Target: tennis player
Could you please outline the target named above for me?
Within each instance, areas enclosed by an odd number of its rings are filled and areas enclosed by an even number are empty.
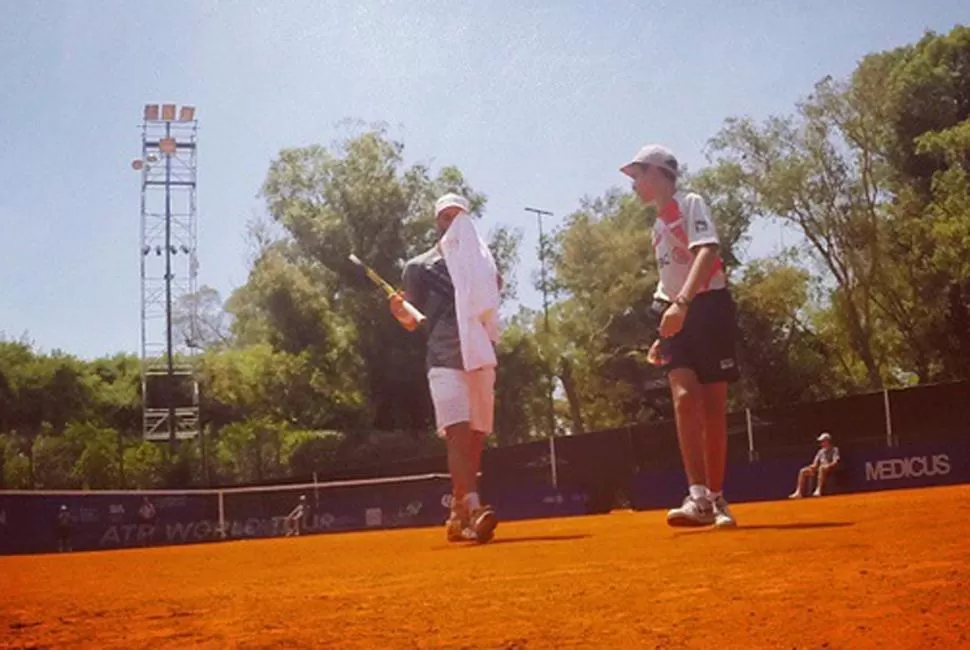
[[[498,522],[494,509],[481,502],[477,484],[484,441],[493,428],[495,368],[497,364],[493,346],[497,336],[498,294],[501,282],[491,254],[480,238],[470,217],[468,200],[456,194],[446,194],[435,202],[435,218],[439,240],[433,248],[409,261],[403,272],[404,296],[391,297],[391,311],[400,321],[404,316],[402,300],[407,300],[425,314],[424,332],[427,338],[426,367],[438,431],[447,441],[449,471],[453,487],[451,515],[446,525],[448,540],[486,542],[491,539]]]
[[[678,189],[679,164],[672,152],[661,145],[646,145],[620,170],[632,179],[634,192],[642,202],[655,207],[657,216],[653,228],[653,240],[659,271],[659,283],[655,293],[654,311],[660,319],[659,337],[650,350],[649,360],[666,369],[672,393],[679,442],[690,491],[681,506],[667,512],[667,523],[672,526],[735,526],[735,520],[722,493],[726,465],[728,385],[739,379],[736,351],[736,308],[729,291],[719,250],[719,239],[709,210],[702,197]]]

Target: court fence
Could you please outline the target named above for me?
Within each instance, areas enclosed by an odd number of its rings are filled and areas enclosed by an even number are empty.
[[[328,474],[297,484],[193,490],[109,491],[0,491],[0,554],[56,551],[63,546],[75,551],[322,533],[441,525],[450,506],[450,488],[444,456],[349,470],[355,481]],[[748,410],[730,415],[726,493],[735,502],[784,498],[793,488],[798,469],[812,460],[820,432],[830,432],[844,459],[831,490],[849,492],[970,482],[970,381],[885,391],[781,409]],[[661,422],[549,439],[485,450],[480,490],[506,520],[600,513],[627,506],[642,510],[668,507],[679,502],[685,489],[674,422]],[[69,528],[58,527],[61,510],[69,514]]]

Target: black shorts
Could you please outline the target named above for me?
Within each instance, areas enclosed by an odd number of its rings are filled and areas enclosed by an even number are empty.
[[[668,373],[674,369],[687,368],[693,370],[702,384],[725,382],[732,383],[740,379],[736,347],[737,336],[736,307],[729,291],[725,289],[705,292],[697,295],[690,304],[682,330],[676,335],[668,339],[661,339],[660,351],[664,369]],[[657,300],[653,310],[661,314],[670,304]]]

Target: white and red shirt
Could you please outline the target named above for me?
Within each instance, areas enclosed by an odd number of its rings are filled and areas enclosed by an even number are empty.
[[[653,229],[653,244],[659,271],[659,281],[655,297],[672,302],[682,290],[685,284],[698,247],[720,243],[714,223],[707,205],[699,195],[678,191],[671,202],[659,213]],[[719,256],[710,276],[703,281],[698,293],[727,288],[723,262]]]

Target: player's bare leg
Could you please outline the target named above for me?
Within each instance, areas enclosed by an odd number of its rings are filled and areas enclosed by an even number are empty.
[[[685,471],[690,487],[688,496],[681,507],[670,510],[667,515],[667,522],[673,526],[700,526],[714,524],[714,512],[709,497],[705,461],[705,450],[703,390],[693,369],[679,368],[670,371],[669,376],[679,443]]]
[[[737,524],[722,493],[727,461],[727,406],[728,384],[724,382],[701,385],[703,408],[706,476],[710,497],[715,513],[715,524],[719,527],[731,527]]]
[[[484,446],[484,442],[487,434],[483,432],[473,430],[470,443],[470,456],[472,460],[473,470],[476,481],[481,471],[481,460]]]
[[[718,493],[722,491],[726,467],[727,451],[727,418],[726,413],[728,386],[726,382],[701,385],[704,423],[705,465],[705,474],[707,481],[707,486],[712,493]]]
[[[469,528],[474,531],[474,540],[485,543],[491,539],[497,522],[494,512],[489,508],[481,504],[477,488],[477,472],[480,467],[480,433],[472,431],[468,422],[463,422],[445,428],[448,448],[448,462],[453,484],[453,493],[462,495],[462,502],[457,506],[467,513]],[[453,539],[453,524],[449,522],[449,539]],[[463,530],[461,535],[467,539],[467,533]]]
[[[469,422],[462,422],[446,427],[445,432],[447,451],[448,465],[452,483],[452,497],[451,516],[447,525],[448,540],[453,541],[466,541],[473,538],[467,532],[470,527],[470,519],[465,500],[468,494],[475,491],[475,483],[472,464],[467,453],[467,447],[468,441],[471,436]]]
[[[795,491],[788,497],[793,499],[802,498],[803,496],[805,482],[813,473],[813,469],[810,467],[803,467],[799,472]]]
[[[472,518],[478,541],[485,542],[491,540],[498,523],[497,515],[492,507],[486,504],[481,504],[477,511],[473,513]],[[481,469],[481,462],[484,445],[487,434],[473,429],[469,444],[469,454],[477,487],[477,482]]]
[[[453,485],[453,514],[448,526],[448,536],[451,541],[468,540],[487,542],[492,537],[497,520],[491,508],[482,505],[479,498],[477,486],[477,473],[480,467],[480,453],[483,436],[478,432],[472,432],[468,421],[446,427],[446,437],[448,449],[448,462]]]
[[[484,441],[487,435],[483,432],[472,430],[467,438],[467,444],[463,452],[466,458],[468,458],[471,465],[471,471],[474,478],[476,490],[477,488],[477,479],[481,470],[481,458],[484,445]],[[452,493],[452,503],[457,505],[452,508],[453,513],[461,514],[464,513],[468,515],[463,503],[465,493],[460,491],[458,487],[454,487]],[[459,439],[464,438],[464,433],[458,433]]]
[[[812,496],[822,496],[825,482],[827,476],[829,471],[827,467],[819,467],[816,488]]]

